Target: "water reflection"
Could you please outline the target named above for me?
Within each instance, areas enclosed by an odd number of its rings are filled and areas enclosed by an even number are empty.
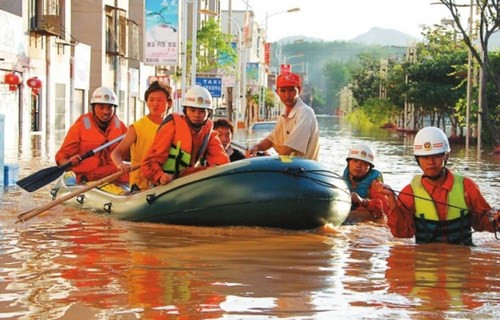
[[[389,285],[388,293],[401,295],[409,299],[400,306],[418,314],[418,318],[447,319],[451,317],[459,317],[466,315],[470,310],[474,310],[474,317],[480,319],[486,319],[492,316],[491,312],[498,314],[498,306],[492,306],[491,301],[499,298],[500,272],[495,265],[498,258],[498,252],[486,253],[476,251],[472,248],[463,246],[436,244],[426,244],[417,246],[395,246],[390,249],[387,264],[386,278]],[[481,297],[491,294],[497,297],[485,299]]]
[[[48,201],[48,186],[28,195],[13,187],[3,190],[0,214],[0,301],[1,318],[24,319],[258,319],[278,318],[299,319],[499,319],[500,273],[498,266],[500,244],[491,233],[476,233],[473,238],[478,247],[466,248],[444,244],[415,245],[412,239],[394,239],[384,223],[367,223],[340,227],[332,231],[295,232],[257,228],[198,228],[121,222],[59,205],[26,224],[14,225],[14,219],[24,206],[38,206]],[[340,174],[346,165],[345,158],[352,144],[367,140],[377,151],[377,168],[383,172],[386,182],[399,191],[419,171],[411,152],[411,138],[404,138],[397,133],[379,129],[355,130],[335,117],[319,118],[321,141],[320,160]],[[485,154],[481,160],[471,155],[460,159],[460,148],[453,148],[451,167],[473,177],[491,204],[499,203],[500,160]],[[53,164],[53,156],[63,137],[46,139],[39,135],[33,135],[31,148],[20,147],[9,154],[10,159],[19,159],[22,177]],[[239,132],[242,142],[256,141],[263,137]]]

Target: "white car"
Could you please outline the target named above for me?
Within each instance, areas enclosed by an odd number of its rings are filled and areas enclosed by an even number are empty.
[[[214,110],[213,116],[214,120],[217,120],[221,118],[226,118],[226,120],[228,116],[227,113],[227,109],[225,108],[218,108]]]
[[[261,122],[257,122],[252,125],[251,130],[254,131],[270,131],[275,127],[276,123],[276,121],[263,121]]]

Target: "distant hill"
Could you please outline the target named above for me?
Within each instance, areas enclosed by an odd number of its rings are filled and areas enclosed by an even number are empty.
[[[367,32],[363,34],[357,36],[349,41],[350,42],[360,43],[368,45],[393,46],[400,46],[407,47],[410,43],[418,41],[418,39],[412,36],[393,29],[385,29],[377,27],[373,27]]]
[[[294,36],[291,36],[283,38],[281,38],[278,42],[285,44],[293,43],[297,41],[310,42],[323,42],[324,40],[319,38],[303,36],[304,35],[298,35]]]

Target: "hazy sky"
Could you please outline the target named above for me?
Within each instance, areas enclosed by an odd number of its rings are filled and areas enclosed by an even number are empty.
[[[430,4],[439,2],[435,0],[304,0],[248,0],[249,5],[256,15],[256,20],[260,25],[265,26],[266,13],[272,16],[268,20],[268,35],[271,42],[289,36],[300,35],[328,40],[348,40],[368,31],[372,27],[395,29],[419,38],[421,31],[420,25],[429,25],[438,24],[442,18],[452,18],[448,10],[442,5]],[[245,0],[231,0],[233,10],[245,10]],[[299,6],[299,12],[272,14]],[[221,10],[227,10],[229,0],[221,0]]]

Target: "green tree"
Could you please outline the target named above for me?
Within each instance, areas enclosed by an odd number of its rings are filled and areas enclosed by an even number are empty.
[[[478,34],[477,39],[479,42],[480,51],[476,47],[473,40],[469,35],[469,26],[463,24],[466,20],[461,20],[460,8],[464,5],[454,0],[440,0],[440,2],[448,8],[458,29],[462,36],[463,40],[475,59],[483,70],[480,85],[481,90],[480,94],[482,103],[481,108],[482,109],[481,116],[484,126],[487,135],[496,146],[500,145],[500,136],[498,124],[493,121],[491,117],[490,104],[487,93],[488,83],[490,78],[495,87],[498,95],[500,94],[500,69],[494,67],[490,58],[488,44],[491,35],[500,30],[500,19],[499,0],[474,0],[475,11],[479,13],[478,30]],[[494,110],[496,106],[492,104]]]
[[[347,85],[351,77],[349,68],[347,64],[343,62],[337,61],[330,61],[323,67],[323,74],[326,79],[325,88],[325,92],[324,96],[326,101],[326,104],[335,107],[339,105],[339,98],[338,94],[343,87]]]
[[[354,97],[359,105],[364,104],[368,99],[377,97],[379,96],[380,78],[380,57],[370,53],[364,53],[360,55],[360,58],[359,66],[352,72],[351,86]]]
[[[228,34],[222,33],[220,26],[216,20],[211,18],[197,31],[197,48],[196,52],[197,64],[197,72],[203,72],[216,73],[218,68],[232,68],[236,62],[237,53],[236,52],[231,45],[232,35]],[[188,55],[187,64],[188,71],[192,63],[190,54]],[[219,59],[223,56],[225,61],[232,61],[232,63],[221,64]],[[188,47],[187,52],[191,52],[192,42],[188,40]]]
[[[407,65],[408,75],[410,82],[408,90],[408,96],[411,102],[418,106],[423,114],[429,115],[431,120],[431,124],[439,126],[440,120],[444,121],[444,117],[448,115],[455,129],[457,125],[460,117],[457,113],[456,106],[460,98],[464,96],[465,92],[464,80],[461,71],[466,62],[467,54],[465,47],[459,42],[456,42],[452,33],[442,26],[437,25],[431,28],[425,28],[423,33],[425,41],[417,44],[417,63],[413,64]]]

